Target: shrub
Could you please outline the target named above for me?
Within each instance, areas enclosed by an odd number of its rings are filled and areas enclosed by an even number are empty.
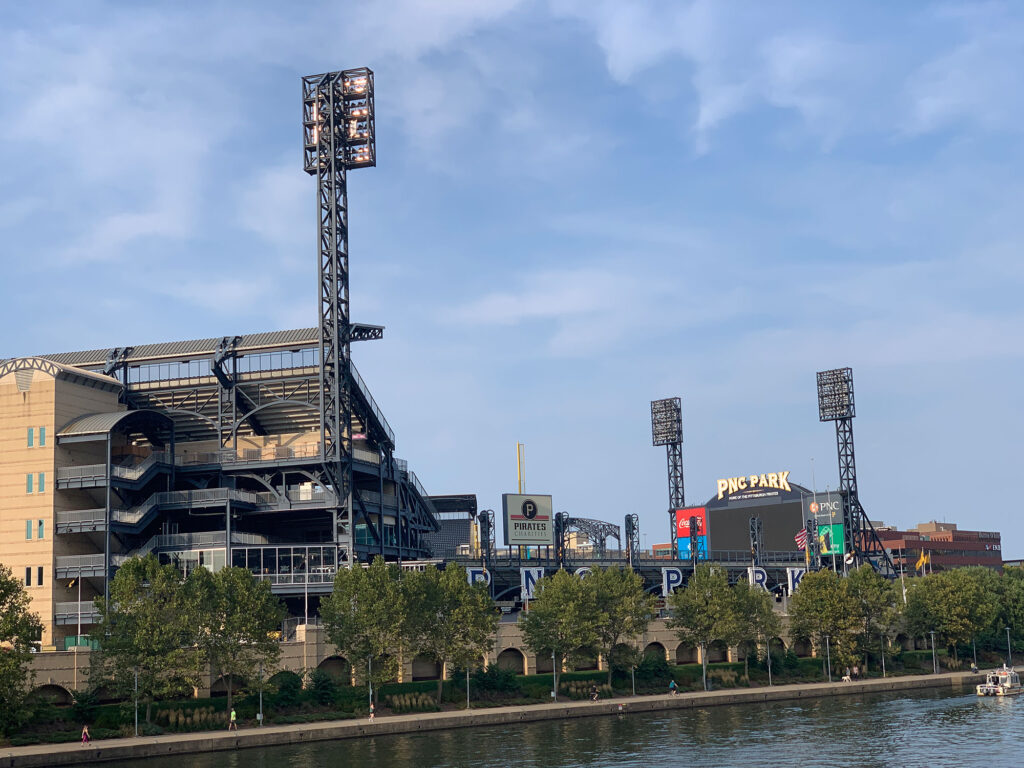
[[[313,699],[320,705],[328,705],[333,703],[338,697],[339,687],[335,678],[325,671],[317,668],[311,675],[311,691]]]
[[[516,692],[521,688],[520,683],[514,671],[502,668],[496,665],[491,665],[486,670],[478,669],[471,675],[471,684],[479,691],[503,692],[507,693]]]

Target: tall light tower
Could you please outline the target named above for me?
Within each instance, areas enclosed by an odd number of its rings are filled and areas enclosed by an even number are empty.
[[[337,508],[332,511],[335,542],[344,553],[346,566],[351,567],[354,556],[352,513],[352,462],[351,439],[352,403],[351,361],[351,324],[349,292],[347,169],[375,166],[374,100],[373,73],[367,67],[303,77],[302,82],[304,150],[304,170],[317,178],[319,277],[319,367],[321,451],[325,478],[337,495]]]
[[[651,401],[652,441],[653,446],[666,446],[668,475],[670,538],[670,545],[674,544],[676,535],[675,510],[685,507],[682,459],[682,444],[681,399],[677,397]]]
[[[834,421],[836,428],[840,491],[844,492],[847,500],[844,523],[845,552],[853,554],[855,566],[870,561],[868,554],[878,557],[879,561],[873,564],[884,570],[888,566],[888,574],[896,573],[892,562],[863,509],[858,496],[852,423],[855,416],[855,408],[852,367],[817,372],[819,418],[821,422]]]

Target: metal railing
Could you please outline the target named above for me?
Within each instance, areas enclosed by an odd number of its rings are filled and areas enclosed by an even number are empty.
[[[398,509],[398,497],[394,495],[382,494],[372,491],[359,490],[360,496],[365,502],[394,509]]]
[[[82,601],[80,602],[59,602],[54,604],[54,612],[57,623],[63,623],[76,622],[80,614],[83,621],[90,620],[94,620],[99,618],[99,612],[95,605],[92,601]]]
[[[58,570],[71,569],[88,569],[103,568],[105,561],[104,555],[102,554],[62,556],[55,557],[55,565]]]
[[[258,493],[225,488],[186,490],[153,493],[142,505],[134,508],[111,510],[111,521],[127,524],[136,524],[155,506],[201,505],[222,503],[229,500],[252,504],[256,506],[275,506],[278,500],[275,494],[268,492]]]
[[[414,488],[415,488],[422,498],[426,499],[428,495],[425,489],[414,472],[410,471],[407,474]]]
[[[371,410],[386,433],[392,445],[395,443],[395,434],[387,421],[378,405],[371,394],[369,389],[356,368],[354,364],[350,364],[353,380],[363,397],[369,405]]]
[[[78,510],[71,510],[57,511],[55,514],[55,522],[58,530],[65,527],[70,528],[83,526],[103,524],[105,520],[105,508],[94,508],[96,509]]]

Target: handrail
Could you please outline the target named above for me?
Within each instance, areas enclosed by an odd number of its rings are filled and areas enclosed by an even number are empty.
[[[376,402],[354,364],[350,363],[350,368],[353,380],[363,397],[369,405],[371,410],[384,430],[388,437],[391,444],[395,445],[395,435],[393,431]]]

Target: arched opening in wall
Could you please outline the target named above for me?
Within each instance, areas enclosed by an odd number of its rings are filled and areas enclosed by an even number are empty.
[[[515,648],[507,648],[497,655],[496,665],[499,669],[511,671],[518,675],[525,675],[525,657],[523,653]]]
[[[708,662],[711,663],[723,662],[727,660],[728,654],[728,650],[726,644],[720,640],[713,640],[707,647]]]
[[[70,692],[62,686],[55,684],[46,684],[37,688],[32,692],[31,697],[34,701],[41,702],[56,706],[66,706],[71,704],[73,700]]]
[[[553,672],[553,661],[551,656],[546,654],[540,654],[536,656],[536,674],[549,674]]]
[[[676,648],[675,655],[675,664],[687,664],[696,663],[698,659],[697,648],[691,645],[681,644]]]
[[[790,648],[797,657],[805,658],[811,656],[811,644],[805,640],[798,639],[793,641]]]
[[[643,654],[644,658],[648,658],[651,657],[662,660],[666,660],[666,648],[659,642],[655,641],[648,644],[644,649]]]
[[[222,676],[213,683],[210,688],[210,693],[211,697],[227,696],[228,684],[228,676]],[[233,694],[238,694],[246,685],[246,681],[240,677],[234,677],[231,683],[231,687]]]
[[[296,686],[301,689],[302,685],[302,678],[297,674],[287,670],[281,670],[267,680],[271,687],[279,688],[283,687],[287,688]]]
[[[413,681],[428,680],[437,680],[441,675],[441,665],[433,659],[422,655],[417,655],[412,662],[412,677]]]
[[[785,654],[786,648],[782,639],[778,637],[774,637],[769,640],[769,648],[772,655],[777,656],[781,656]]]
[[[929,638],[924,637],[914,638],[914,650],[930,650],[930,642]]]
[[[911,639],[906,634],[900,633],[895,638],[895,645],[902,650],[913,650],[913,644]]]
[[[574,669],[577,671],[581,671],[598,670],[598,661],[596,655],[584,654],[576,659]]]
[[[347,660],[343,657],[336,655],[325,659],[318,665],[317,669],[325,672],[342,685],[351,685],[351,666]]]

